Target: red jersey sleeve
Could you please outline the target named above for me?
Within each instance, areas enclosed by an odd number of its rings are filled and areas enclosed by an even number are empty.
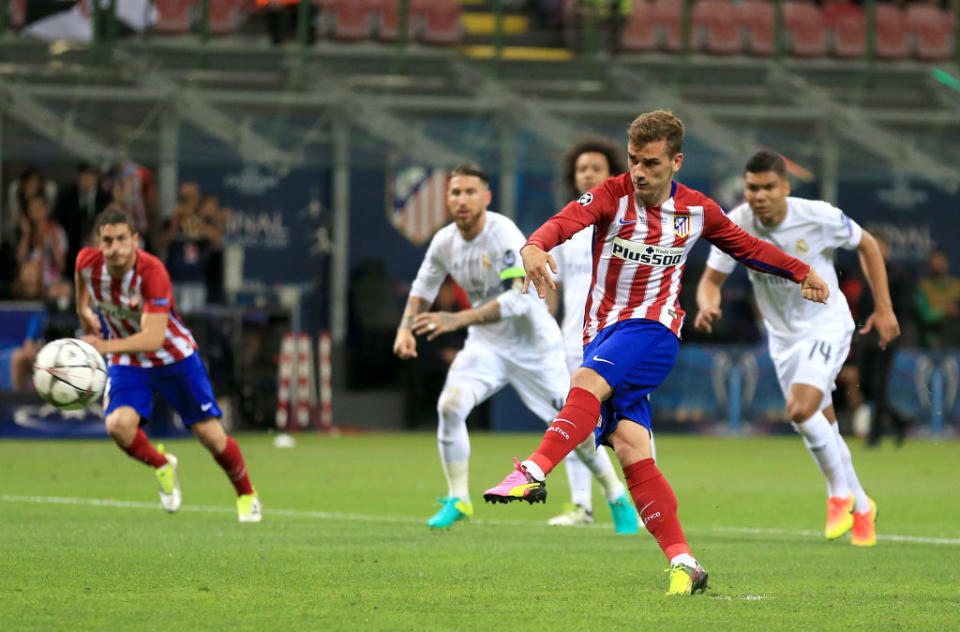
[[[88,247],[84,247],[78,252],[75,263],[75,270],[79,271],[82,269],[92,267],[95,261],[101,254],[99,249]]]
[[[552,217],[533,233],[526,244],[533,244],[545,251],[550,251],[559,244],[567,240],[587,226],[596,225],[602,227],[616,215],[620,197],[619,191],[623,176],[608,179],[576,200],[569,203],[558,213]]]
[[[803,281],[810,269],[809,264],[784,253],[773,245],[758,239],[747,233],[730,220],[718,205],[710,199],[704,199],[704,238],[740,262],[754,270],[787,278],[799,283]]]
[[[153,264],[145,268],[142,273],[143,279],[141,286],[141,291],[144,302],[143,312],[148,313],[170,313],[172,303],[172,285],[167,271],[161,264]]]

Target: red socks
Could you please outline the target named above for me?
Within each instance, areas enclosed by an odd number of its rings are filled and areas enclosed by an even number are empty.
[[[130,445],[122,449],[133,458],[141,461],[155,468],[159,468],[167,464],[167,458],[155,449],[143,431],[138,428],[137,433]]]
[[[547,474],[572,451],[593,433],[601,413],[601,403],[590,391],[575,387],[570,390],[564,407],[557,415],[546,432],[540,446],[528,459],[535,463]]]
[[[215,460],[225,472],[236,490],[238,496],[250,494],[254,493],[245,465],[241,452],[236,442],[232,437],[228,436],[226,446],[222,453],[214,456]]]
[[[650,458],[635,463],[623,469],[627,484],[645,527],[655,538],[668,559],[672,560],[677,555],[690,553],[677,513],[678,504],[674,492],[657,467],[654,460]]]

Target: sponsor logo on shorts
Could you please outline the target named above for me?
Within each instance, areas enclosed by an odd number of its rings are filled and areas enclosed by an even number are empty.
[[[615,365],[613,362],[605,359],[602,359],[596,355],[591,359],[594,361],[607,363],[611,365]]]
[[[678,265],[683,261],[685,249],[681,247],[671,247],[640,243],[617,237],[613,240],[612,255],[625,260],[656,267],[666,267]]]
[[[211,401],[201,405],[200,407],[201,411],[205,412],[212,408],[213,405]]]

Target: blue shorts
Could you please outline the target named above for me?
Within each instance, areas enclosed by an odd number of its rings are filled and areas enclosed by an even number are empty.
[[[659,322],[643,319],[628,319],[602,329],[584,349],[584,360],[581,366],[592,369],[601,375],[613,389],[613,395],[601,405],[601,423],[595,431],[596,443],[609,445],[608,438],[615,431],[620,420],[626,419],[637,423],[651,431],[651,411],[649,396],[666,378],[676,363],[680,341],[674,333]]]
[[[223,415],[216,402],[207,372],[197,352],[184,359],[169,365],[154,367],[139,367],[119,365],[111,365],[108,370],[106,389],[108,405],[104,414],[108,415],[119,407],[127,406],[133,408],[144,419],[151,418],[154,393],[158,393],[169,402],[179,415],[185,426],[214,417],[219,418]]]

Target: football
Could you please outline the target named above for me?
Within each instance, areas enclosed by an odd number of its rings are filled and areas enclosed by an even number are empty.
[[[32,378],[35,389],[45,401],[61,409],[68,410],[76,410],[88,406],[98,400],[103,392],[106,380],[106,369],[103,357],[90,345],[78,339],[66,338],[53,341],[45,345],[37,354],[34,362]]]

